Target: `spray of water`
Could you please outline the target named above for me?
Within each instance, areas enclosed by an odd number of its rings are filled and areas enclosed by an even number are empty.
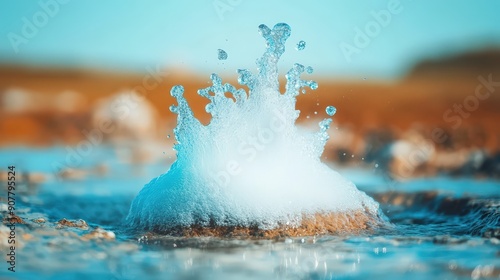
[[[295,109],[296,99],[302,88],[308,87],[314,90],[318,87],[317,83],[300,77],[303,72],[312,72],[312,68],[295,63],[286,75],[286,92],[279,93],[278,60],[285,50],[285,42],[290,35],[291,29],[287,24],[279,23],[271,29],[265,25],[259,25],[259,31],[267,42],[266,52],[257,60],[258,72],[256,76],[248,70],[239,70],[238,83],[249,88],[248,93],[229,84],[223,84],[221,78],[215,74],[211,75],[212,86],[199,90],[198,94],[210,100],[205,110],[213,117],[208,125],[201,124],[194,116],[183,94],[183,86],[174,86],[170,92],[177,100],[178,106],[171,105],[170,110],[178,115],[177,126],[174,131],[178,143],[173,147],[177,152],[177,159],[166,173],[154,179],[144,187],[133,202],[127,219],[132,226],[144,229],[168,230],[172,228],[195,225],[208,226],[256,226],[261,229],[273,229],[281,225],[298,226],[304,218],[319,213],[340,213],[361,212],[376,215],[379,205],[358,189],[355,185],[319,161],[328,137],[327,131],[332,120],[328,117],[319,123],[319,132],[305,131],[294,124],[300,112]],[[328,109],[328,115],[334,115],[333,107]],[[233,98],[225,96],[229,92]]]

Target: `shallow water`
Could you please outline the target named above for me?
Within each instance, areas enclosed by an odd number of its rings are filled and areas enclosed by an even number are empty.
[[[139,167],[119,162],[110,147],[101,147],[86,159],[82,167],[90,169],[96,164],[105,162],[109,170],[104,176],[90,173],[79,181],[62,181],[50,179],[25,194],[19,193],[16,214],[29,223],[17,227],[17,236],[24,246],[17,250],[16,273],[7,271],[7,264],[3,263],[0,272],[1,278],[24,279],[86,279],[91,276],[97,279],[174,279],[275,278],[318,279],[374,277],[420,279],[426,277],[450,279],[461,278],[500,277],[500,183],[496,181],[441,177],[415,180],[396,184],[389,183],[374,170],[360,169],[340,169],[340,173],[355,182],[360,189],[366,191],[381,203],[381,207],[394,226],[359,236],[323,236],[270,240],[249,240],[206,238],[177,238],[130,231],[123,224],[133,198],[148,179],[160,173],[168,166],[167,162],[146,165],[137,173]],[[14,164],[19,171],[40,171],[50,174],[52,162],[64,156],[64,149],[60,147],[39,150],[22,148],[0,151],[1,165]],[[97,226],[116,233],[115,241],[99,238],[86,241],[81,238]],[[56,229],[54,223],[63,218],[72,220],[83,219],[88,223],[89,229],[68,228]],[[46,217],[47,223],[35,224],[31,219]]]

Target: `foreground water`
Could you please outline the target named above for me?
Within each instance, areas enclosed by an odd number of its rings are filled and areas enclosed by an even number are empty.
[[[124,221],[134,195],[151,176],[165,169],[166,163],[146,165],[137,173],[138,166],[121,163],[114,157],[113,149],[104,147],[95,151],[81,168],[92,171],[92,166],[105,162],[109,171],[103,175],[91,172],[77,181],[61,181],[50,178],[27,194],[18,193],[16,213],[28,223],[16,227],[17,237],[22,246],[16,250],[17,260],[15,273],[7,271],[8,264],[3,262],[0,272],[2,279],[137,279],[175,279],[278,278],[317,279],[382,277],[387,279],[404,277],[409,279],[436,278],[452,279],[461,278],[498,278],[500,274],[500,183],[496,181],[444,177],[414,180],[404,183],[390,184],[372,169],[340,169],[340,173],[355,183],[379,202],[384,213],[390,218],[393,228],[359,235],[288,238],[269,240],[248,240],[209,238],[175,238],[125,230]],[[38,171],[51,174],[51,163],[65,156],[64,148],[36,150],[22,148],[0,151],[1,164],[16,164],[19,171]],[[56,222],[64,218],[71,220],[84,219],[89,228],[62,227],[56,230]],[[103,236],[87,237],[97,227],[113,232],[116,237]],[[6,252],[5,235],[1,236],[2,255]],[[5,216],[5,197],[2,193],[2,216]],[[45,217],[46,223],[36,223],[31,220]],[[0,232],[5,233],[5,226]]]

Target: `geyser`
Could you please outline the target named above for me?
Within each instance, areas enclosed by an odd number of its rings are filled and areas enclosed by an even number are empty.
[[[175,129],[177,159],[166,173],[154,179],[143,188],[132,204],[127,220],[129,224],[136,228],[159,231],[170,234],[193,235],[202,234],[283,235],[300,235],[359,230],[369,228],[381,221],[378,204],[364,193],[358,190],[355,185],[321,162],[320,158],[328,137],[327,131],[332,120],[328,117],[319,123],[319,132],[305,131],[294,124],[300,112],[295,109],[297,95],[304,86],[315,90],[318,86],[316,82],[299,78],[304,71],[312,72],[312,68],[295,63],[286,75],[286,92],[279,93],[278,60],[285,50],[285,42],[290,35],[291,29],[287,24],[279,23],[271,29],[264,25],[258,27],[267,44],[266,50],[261,58],[257,60],[258,74],[254,75],[249,70],[239,70],[238,83],[249,88],[248,92],[223,82],[216,74],[211,74],[212,86],[199,90],[198,94],[210,100],[205,110],[213,116],[208,126],[201,124],[194,116],[183,94],[183,86],[174,86],[170,92],[177,100],[178,106],[171,105],[170,110],[178,115],[177,125]],[[328,114],[333,115],[337,109],[333,107],[327,107]],[[229,92],[232,98],[225,96]]]

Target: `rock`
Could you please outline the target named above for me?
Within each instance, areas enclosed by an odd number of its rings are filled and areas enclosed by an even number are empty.
[[[3,220],[4,224],[26,224],[26,223],[23,219],[16,215],[10,215],[6,217],[5,216]]]
[[[56,228],[59,229],[66,227],[72,227],[88,230],[89,226],[88,225],[84,220],[80,219],[75,221],[71,221],[64,218],[57,222],[57,224]]]
[[[500,239],[500,228],[487,228],[482,234],[483,237],[488,238],[495,238]]]
[[[47,221],[43,218],[35,218],[37,219],[32,219],[33,222],[38,223],[44,223]]]
[[[115,240],[116,237],[113,231],[107,231],[99,227],[96,227],[93,231],[89,233],[82,236],[82,239],[85,240],[90,240],[94,239],[102,240],[100,239],[109,240]]]
[[[371,232],[383,224],[382,218],[371,213],[368,211],[358,211],[351,213],[320,213],[304,216],[300,224],[296,226],[282,224],[278,227],[274,229],[261,229],[256,226],[251,226],[247,227],[241,226],[222,226],[212,225],[208,226],[194,225],[187,227],[177,227],[164,230],[152,230],[156,233],[179,237],[212,237],[235,238],[246,238],[269,239],[289,237],[295,237],[321,235],[328,234],[340,235],[351,234],[359,234],[365,232]],[[144,236],[138,241],[148,243],[148,236]]]

